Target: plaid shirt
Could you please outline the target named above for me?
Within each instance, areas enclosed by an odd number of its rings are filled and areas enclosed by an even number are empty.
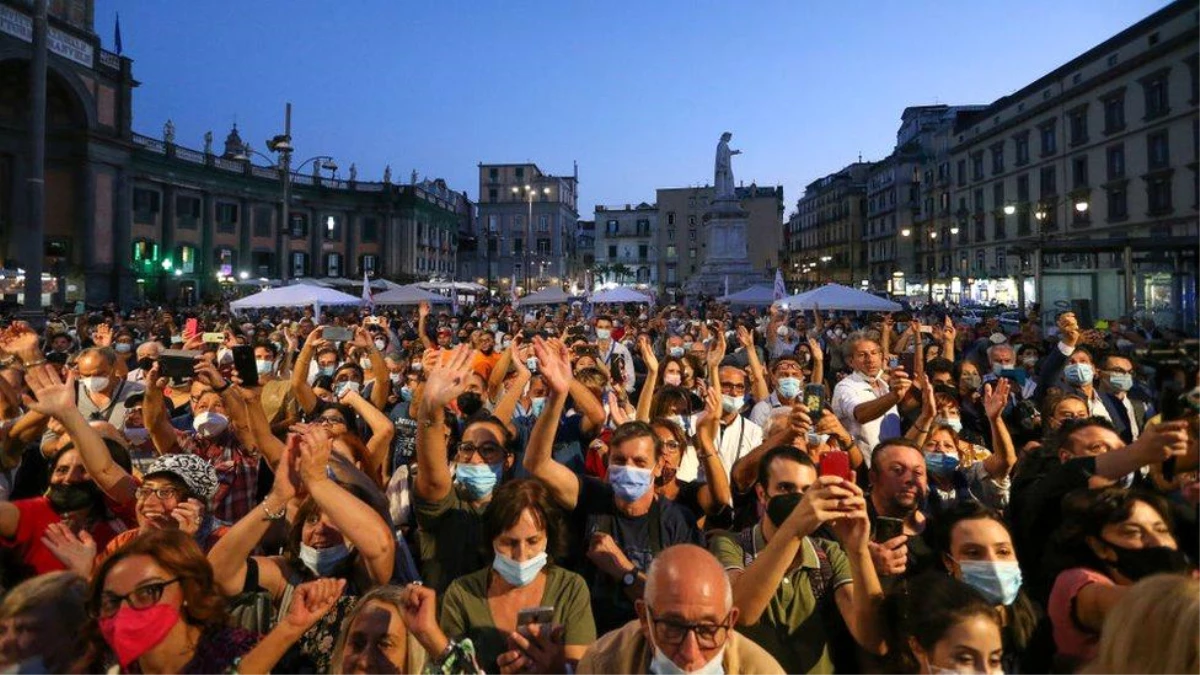
[[[255,507],[255,498],[259,469],[259,455],[255,450],[244,448],[231,428],[212,438],[201,438],[194,432],[176,432],[180,452],[194,454],[208,461],[215,468],[220,486],[211,502],[211,512],[217,519],[234,524]]]

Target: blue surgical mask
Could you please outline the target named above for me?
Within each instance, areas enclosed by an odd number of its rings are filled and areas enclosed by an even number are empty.
[[[406,385],[401,387],[399,393],[401,402],[402,401],[408,402],[412,400],[413,392],[412,388]]]
[[[1093,381],[1094,373],[1092,365],[1087,363],[1073,363],[1068,365],[1063,369],[1063,374],[1066,381],[1073,386],[1080,386],[1089,384]]]
[[[341,544],[320,549],[311,547],[301,543],[299,547],[298,557],[305,566],[319,576],[329,576],[351,552],[345,544]]]
[[[652,470],[637,467],[620,465],[609,466],[608,475],[608,481],[612,487],[616,498],[626,502],[634,502],[641,498],[651,486],[653,479]]]
[[[667,417],[682,429],[685,434],[689,434],[688,421],[688,417],[681,415],[674,415]]]
[[[546,397],[535,397],[531,399],[529,411],[532,416],[537,417],[541,415],[545,407],[546,401]]]
[[[506,582],[513,586],[520,587],[526,586],[532,582],[547,563],[547,554],[543,552],[526,561],[518,562],[504,555],[497,552],[494,558],[492,567]]]
[[[271,373],[274,368],[274,362],[270,360],[257,360],[256,365],[257,371],[259,375],[266,375]]]
[[[685,351],[684,347],[680,346],[674,346],[669,348],[669,355],[678,358],[684,356]]]
[[[954,456],[936,452],[925,452],[924,456],[927,469],[932,475],[945,476],[951,474],[956,470],[959,464],[959,459]]]
[[[348,392],[360,393],[362,385],[356,381],[346,380],[335,384],[334,391],[334,395],[340,398],[344,393]]]
[[[1113,373],[1108,376],[1108,382],[1113,389],[1118,392],[1127,392],[1132,388],[1133,384],[1132,374],[1128,373]]]
[[[799,396],[801,388],[801,379],[793,377],[784,377],[779,380],[777,388],[778,395],[782,398],[789,399],[793,399]]]
[[[463,486],[472,500],[478,500],[491,493],[500,481],[503,470],[503,463],[494,464],[456,464],[455,475],[456,482]]]
[[[320,367],[319,370],[319,374],[326,376],[333,376],[336,371],[336,366]]]
[[[998,376],[1006,369],[1011,367],[1003,363],[992,363],[992,371],[994,375]]]
[[[609,340],[611,337],[611,329],[602,329],[596,328],[596,335],[598,340]]]
[[[744,397],[724,395],[722,397],[722,409],[724,413],[729,414],[733,413],[741,409],[744,403]]]
[[[935,425],[940,426],[945,426],[949,427],[955,431],[955,433],[960,433],[963,427],[962,426],[961,418],[955,417],[938,417],[935,421]]]
[[[1019,565],[1016,561],[956,561],[962,572],[962,581],[976,589],[992,604],[1008,606],[1014,603],[1022,584],[1022,575]]]

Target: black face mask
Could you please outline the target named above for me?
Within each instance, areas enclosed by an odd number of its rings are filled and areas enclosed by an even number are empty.
[[[461,394],[456,399],[458,407],[463,417],[471,417],[483,407],[483,400],[480,394],[468,391]]]
[[[767,504],[766,510],[767,516],[771,522],[776,528],[780,527],[799,504],[803,496],[800,492],[782,494],[771,497]]]
[[[98,487],[91,480],[80,483],[68,484],[56,484],[50,486],[47,495],[53,510],[59,514],[92,508],[101,500],[101,493]]]
[[[144,372],[148,372],[153,366],[155,362],[154,358],[148,357],[145,357],[138,359],[137,364],[138,368]]]
[[[1139,548],[1127,548],[1105,541],[1104,543],[1116,553],[1117,561],[1112,566],[1124,576],[1135,582],[1145,577],[1158,573],[1179,573],[1191,569],[1186,557],[1181,551],[1162,546]]]

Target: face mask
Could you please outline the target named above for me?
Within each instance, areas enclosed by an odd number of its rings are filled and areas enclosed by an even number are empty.
[[[372,366],[372,360],[368,357],[364,357],[359,360],[359,365],[364,371],[371,370]]]
[[[173,606],[161,603],[142,609],[136,609],[123,604],[114,616],[100,619],[99,623],[101,632],[105,640],[117,655],[120,665],[125,669],[143,655],[163,641],[180,619],[179,611]]]
[[[1015,601],[1022,583],[1022,576],[1019,564],[1015,561],[956,561],[962,573],[962,580],[985,596],[992,604],[1008,606]]]
[[[149,432],[147,428],[130,427],[126,426],[123,431],[123,434],[128,441],[134,445],[140,445],[146,442],[149,438]]]
[[[495,464],[457,464],[455,471],[455,478],[458,483],[463,486],[472,500],[478,500],[491,493],[501,479],[503,468],[503,463]]]
[[[230,349],[222,347],[217,351],[217,362],[220,364],[228,364],[233,362],[233,354]]]
[[[535,397],[531,399],[530,414],[535,417],[540,416],[544,410],[546,402],[546,397]]]
[[[641,498],[650,487],[653,481],[652,470],[637,467],[620,465],[609,466],[608,480],[614,491],[616,498],[625,502],[634,502]]]
[[[767,503],[766,512],[769,519],[777,528],[781,526],[800,502],[802,498],[802,494],[798,492],[786,493],[771,497]]]
[[[959,434],[962,430],[962,425],[961,418],[955,417],[951,418],[943,417],[939,417],[935,419],[935,425],[940,426],[947,426]]]
[[[359,393],[361,390],[361,384],[355,381],[349,380],[335,383],[334,390],[335,397],[339,398],[347,392]]]
[[[535,357],[531,357],[526,360],[526,367],[532,372],[537,372],[538,364],[538,359]]]
[[[220,434],[227,429],[229,422],[228,418],[220,413],[206,411],[196,415],[193,421],[193,426],[197,434],[202,437],[212,437]]]
[[[423,370],[423,363],[419,361],[415,361],[410,364],[410,370],[415,372],[419,372]]]
[[[722,647],[714,657],[699,668],[692,671],[686,671],[681,668],[656,645],[655,644],[651,662],[649,666],[649,671],[657,675],[725,675],[723,660],[726,647]]]
[[[336,366],[328,366],[326,367],[320,367],[318,371],[320,375],[327,376],[333,376],[336,371]]]
[[[924,454],[927,470],[932,474],[940,476],[945,476],[953,473],[959,464],[959,459],[955,456],[934,452],[926,452]]]
[[[509,557],[497,552],[494,558],[492,567],[506,582],[513,586],[520,587],[526,586],[534,580],[547,562],[547,554],[543,552],[526,561],[518,562]]]
[[[124,354],[130,353],[132,350],[132,344],[128,343],[115,343],[114,348],[117,353]]]
[[[777,390],[779,397],[786,399],[794,399],[799,395],[801,387],[801,383],[800,379],[793,377],[784,377],[779,380]]]
[[[963,373],[960,377],[960,383],[969,391],[974,391],[979,389],[982,384],[982,378],[978,374],[972,373]]]
[[[992,370],[993,374],[998,376],[1006,369],[1011,368],[1007,365],[1002,363],[992,363]]]
[[[63,484],[55,484],[50,486],[47,493],[47,497],[53,510],[59,514],[91,508],[102,498],[99,488],[92,481],[86,481],[81,483]]]
[[[483,399],[479,393],[467,391],[459,395],[456,400],[459,410],[464,417],[470,417],[481,410],[483,407]]]
[[[741,409],[744,401],[744,397],[740,397],[724,395],[722,397],[722,409],[724,413],[731,414]]]
[[[501,342],[501,348],[504,349],[508,349],[511,345],[511,341],[510,339],[506,339]]]
[[[609,340],[611,336],[611,329],[602,329],[596,328],[596,335],[598,340]]]
[[[681,346],[674,346],[669,348],[669,355],[676,358],[679,358],[683,356],[685,352],[684,348]]]
[[[489,323],[488,326],[488,330],[494,332],[498,331],[498,324],[496,323]]]
[[[824,444],[828,441],[830,434],[822,434],[811,431],[806,433],[806,442],[811,449]]]
[[[1124,576],[1135,582],[1145,577],[1158,573],[1176,573],[1188,570],[1190,566],[1184,554],[1180,551],[1163,546],[1136,548],[1126,548],[1104,541],[1106,545],[1116,553],[1118,561],[1112,566]]]
[[[1115,373],[1108,376],[1108,380],[1111,387],[1118,392],[1127,392],[1132,388],[1133,384],[1132,374],[1126,373]]]
[[[1066,366],[1063,371],[1064,379],[1070,384],[1074,386],[1080,386],[1089,384],[1092,382],[1094,374],[1093,367],[1087,363],[1073,363]]]
[[[681,428],[685,434],[689,434],[688,423],[688,417],[681,415],[674,415],[667,418]]]
[[[344,543],[329,547],[318,549],[300,543],[298,556],[302,563],[318,576],[328,576],[350,555],[351,551]]]
[[[103,391],[109,386],[110,380],[107,376],[80,377],[81,382],[88,393],[95,394]]]
[[[686,353],[686,351],[690,351],[693,347],[694,346],[694,342],[685,342],[683,345],[683,349]]]
[[[663,379],[664,384],[671,386],[680,386],[682,381],[682,376],[678,373],[667,373],[669,374],[664,374]]]
[[[400,400],[406,402],[411,401],[413,396],[413,389],[406,385],[401,387],[399,391]]]
[[[403,377],[401,373],[389,373],[389,381],[393,384],[400,384]]]
[[[149,357],[145,357],[138,360],[137,364],[138,368],[144,372],[148,372],[152,368],[154,364],[154,359]]]
[[[1028,368],[1036,366],[1038,361],[1038,355],[1028,355],[1022,358],[1022,365]]]
[[[387,341],[382,339],[374,339],[374,345],[378,351],[384,351],[387,346]]]
[[[259,375],[268,375],[274,370],[274,362],[270,360],[256,360],[256,367]]]
[[[788,326],[779,326],[776,331],[778,337],[782,339],[787,339],[789,332]]]

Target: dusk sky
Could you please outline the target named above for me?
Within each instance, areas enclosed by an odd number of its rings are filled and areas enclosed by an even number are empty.
[[[806,184],[857,159],[878,160],[892,151],[902,109],[910,105],[988,103],[1018,89],[1167,4],[1164,0],[1065,0],[951,1],[783,0],[766,2],[656,1],[446,1],[417,3],[392,0],[187,1],[95,0],[96,27],[106,49],[113,49],[114,16],[120,12],[124,54],[134,60],[134,131],[158,137],[170,117],[180,145],[201,149],[204,131],[213,130],[218,149],[235,119],[243,137],[265,152],[264,139],[282,131],[284,103],[291,100],[296,161],[320,154],[334,155],[344,178],[352,161],[361,180],[380,180],[388,163],[397,182],[407,182],[413,169],[478,198],[477,164],[532,161],[550,174],[568,174],[577,160],[581,179],[580,218],[591,219],[593,205],[653,202],[656,189],[711,183],[714,148],[721,131],[732,130],[736,179],[747,184],[783,185],[789,214]]]

